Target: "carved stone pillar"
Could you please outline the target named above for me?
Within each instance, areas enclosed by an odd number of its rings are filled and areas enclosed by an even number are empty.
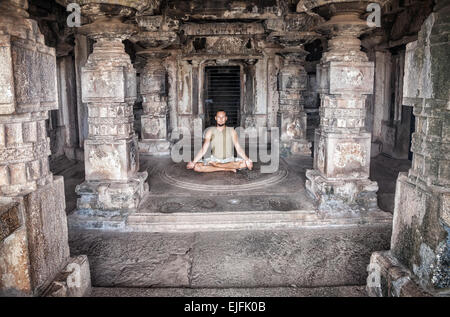
[[[315,131],[314,169],[306,172],[307,179],[306,186],[308,190],[318,201],[320,210],[331,212],[365,211],[377,209],[377,200],[376,193],[378,189],[377,183],[369,180],[371,136],[365,129],[365,100],[367,94],[371,94],[373,89],[374,69],[373,62],[369,62],[365,53],[360,50],[360,44],[359,35],[368,27],[365,21],[358,17],[365,11],[364,3],[360,4],[356,2],[335,7],[334,12],[330,20],[323,24],[320,28],[323,32],[330,35],[329,49],[323,56],[321,62],[317,68],[318,85],[321,98],[320,117],[320,127]]]
[[[49,110],[58,109],[57,74],[55,50],[45,45],[44,38],[40,32],[37,22],[28,18],[28,2],[24,0],[9,0],[0,2],[0,203],[0,296],[39,296],[53,293],[52,282],[71,260],[69,251],[65,208],[64,181],[61,176],[54,177],[49,170],[50,141],[47,136],[46,125]],[[72,287],[63,279],[60,284],[60,295],[82,295],[90,286],[89,270],[80,272],[80,285]],[[88,268],[87,260],[84,256],[83,268]],[[71,280],[74,276],[68,272]]]
[[[146,58],[146,63],[141,74],[140,87],[140,91],[143,98],[143,114],[141,117],[141,140],[139,143],[139,150],[143,153],[155,155],[170,155],[170,144],[168,137],[169,110],[168,108],[166,80],[167,74],[164,64],[164,60],[168,53],[158,52],[150,50],[138,52]]]
[[[88,104],[88,116],[89,132],[88,137],[85,141],[85,182],[77,187],[76,191],[81,197],[78,201],[78,210],[93,210],[104,211],[136,209],[148,188],[146,182],[147,172],[139,173],[139,160],[136,136],[133,127],[133,104],[136,98],[136,73],[129,56],[125,52],[123,41],[137,31],[135,26],[123,23],[120,18],[120,14],[126,15],[133,11],[133,4],[139,5],[131,1],[127,7],[111,4],[87,4],[82,6],[82,12],[90,18],[92,23],[82,26],[79,31],[95,40],[93,52],[82,70],[82,101]],[[102,15],[102,10],[117,12],[118,16],[108,17]]]
[[[305,56],[308,54],[301,48],[291,48],[283,51],[281,54],[284,58],[284,64],[280,70],[278,76],[279,104],[279,109],[278,114],[281,131],[280,144],[282,153],[310,155],[310,142],[306,141],[307,120],[307,116],[304,110],[304,98],[302,93],[307,89],[307,74],[304,68]]]
[[[145,49],[137,53],[145,59],[145,64],[141,72],[140,83],[140,93],[143,99],[143,114],[141,118],[141,139],[139,143],[139,151],[144,154],[159,155],[170,155],[170,142],[168,141],[169,131],[169,118],[168,87],[166,87],[169,79],[173,79],[176,86],[176,79],[172,76],[176,74],[176,62],[172,59],[170,63],[170,68],[172,77],[168,78],[166,59],[172,51],[165,49],[179,41],[178,36],[176,32],[179,26],[179,22],[160,15],[144,15],[136,17],[137,22],[140,28],[138,33],[132,36],[130,40]],[[172,93],[170,107],[174,104],[173,99],[176,98],[176,90],[172,89]]]

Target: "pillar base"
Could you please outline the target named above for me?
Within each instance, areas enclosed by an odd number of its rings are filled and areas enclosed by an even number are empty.
[[[148,155],[162,156],[163,155],[170,155],[170,152],[171,144],[169,141],[165,140],[141,140],[143,141],[139,141],[139,151],[141,154]]]
[[[307,170],[306,175],[307,179],[306,184],[307,191],[317,200],[319,210],[323,212],[332,213],[348,213],[349,211],[355,213],[379,210],[377,203],[377,195],[378,187],[377,183],[366,179],[335,179],[331,180],[324,177],[316,170]]]
[[[76,187],[76,193],[82,197],[77,200],[77,212],[88,210],[112,211],[117,210],[133,210],[138,208],[140,202],[148,190],[148,185],[145,181],[149,173],[145,172],[141,173],[137,173],[135,177],[124,182],[114,181],[107,182],[103,181],[86,181]]]

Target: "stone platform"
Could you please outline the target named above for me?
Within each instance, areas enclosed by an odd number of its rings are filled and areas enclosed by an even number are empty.
[[[392,220],[391,215],[380,211],[362,213],[356,216],[352,213],[331,216],[317,212],[315,203],[305,190],[304,170],[311,164],[311,159],[307,157],[292,159],[281,159],[279,169],[274,173],[261,173],[260,163],[255,163],[253,171],[243,170],[236,172],[199,173],[185,169],[185,163],[175,163],[167,158],[148,158],[143,161],[143,167],[149,174],[150,191],[137,210],[128,211],[78,212],[69,216],[69,226],[75,228],[113,230],[129,232],[171,232],[262,229],[294,229],[302,227],[356,226],[363,223],[390,224]]]
[[[308,157],[299,157],[282,160],[278,172],[271,174],[261,174],[257,163],[253,171],[227,172],[204,174],[185,169],[185,164],[174,163],[168,158],[148,157],[141,161],[141,167],[148,172],[149,193],[136,211],[127,214],[105,215],[105,219],[93,218],[79,219],[69,216],[69,237],[72,254],[88,254],[91,267],[93,285],[104,287],[180,287],[203,288],[252,287],[282,287],[294,285],[305,287],[364,285],[367,277],[366,268],[369,262],[371,252],[388,249],[391,233],[392,215],[381,211],[355,215],[328,216],[317,212],[314,202],[307,194],[305,188],[305,170],[311,167],[312,160]]]

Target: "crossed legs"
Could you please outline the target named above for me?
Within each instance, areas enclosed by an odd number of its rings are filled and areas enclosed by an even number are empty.
[[[250,161],[246,161],[242,160],[242,161],[233,162],[223,163],[214,162],[210,162],[211,165],[215,167],[225,168],[232,169],[242,169],[247,168],[251,171],[253,167],[253,163],[249,160]]]
[[[237,169],[243,169],[247,168],[252,171],[253,166],[253,162],[249,160],[247,161],[241,160],[243,161],[231,162],[227,163],[209,162],[207,166],[202,163],[196,163],[193,168],[195,172],[200,172],[205,173],[210,172],[225,171],[232,172],[236,173]],[[191,168],[193,167],[189,167],[187,168]]]
[[[215,166],[210,163],[212,165],[205,165],[202,163],[196,163],[194,167],[194,171],[199,172],[210,172],[225,171],[232,172],[236,173],[236,168],[232,168],[220,167]]]

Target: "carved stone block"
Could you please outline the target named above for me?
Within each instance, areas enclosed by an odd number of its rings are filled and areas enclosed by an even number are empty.
[[[82,100],[87,103],[90,102],[103,101],[107,100],[111,102],[124,102],[126,94],[125,81],[125,76],[122,68],[105,71],[94,69],[83,68],[81,80],[82,84]]]
[[[284,141],[294,139],[306,139],[306,130],[307,118],[306,113],[302,112],[301,113],[297,112],[283,112],[279,115],[281,135],[280,137],[281,141]]]
[[[328,62],[317,65],[317,78],[319,86],[319,92],[323,93],[332,94],[370,94],[373,92],[374,66],[373,62],[354,62],[350,63],[346,62]]]
[[[62,176],[56,176],[54,181],[44,186],[40,186],[35,191],[9,200],[16,203],[11,205],[8,211],[9,217],[5,219],[9,229],[19,226],[16,230],[9,234],[4,241],[0,242],[0,272],[5,274],[0,274],[0,289],[8,295],[35,295],[40,293],[56,275],[65,264],[69,256],[67,224],[65,209],[64,182]]]
[[[285,65],[278,75],[278,83],[279,85],[278,90],[290,90],[290,89],[299,91],[307,89],[308,85],[308,77],[306,72],[297,66],[295,65],[290,67]]]
[[[138,168],[137,156],[136,139],[119,139],[111,141],[88,139],[85,142],[85,171],[86,175],[85,179],[88,181],[95,180],[126,180],[129,178],[134,176]]]
[[[318,170],[322,175],[328,178],[334,179],[338,178],[343,179],[349,179],[368,178],[370,170],[370,160],[371,138],[370,133],[351,134],[331,133],[324,133],[318,130],[315,135],[315,149],[314,168]]]
[[[166,139],[167,133],[167,119],[165,116],[161,117],[162,116],[143,115],[142,117],[141,115],[142,137],[143,140],[150,139]]]

